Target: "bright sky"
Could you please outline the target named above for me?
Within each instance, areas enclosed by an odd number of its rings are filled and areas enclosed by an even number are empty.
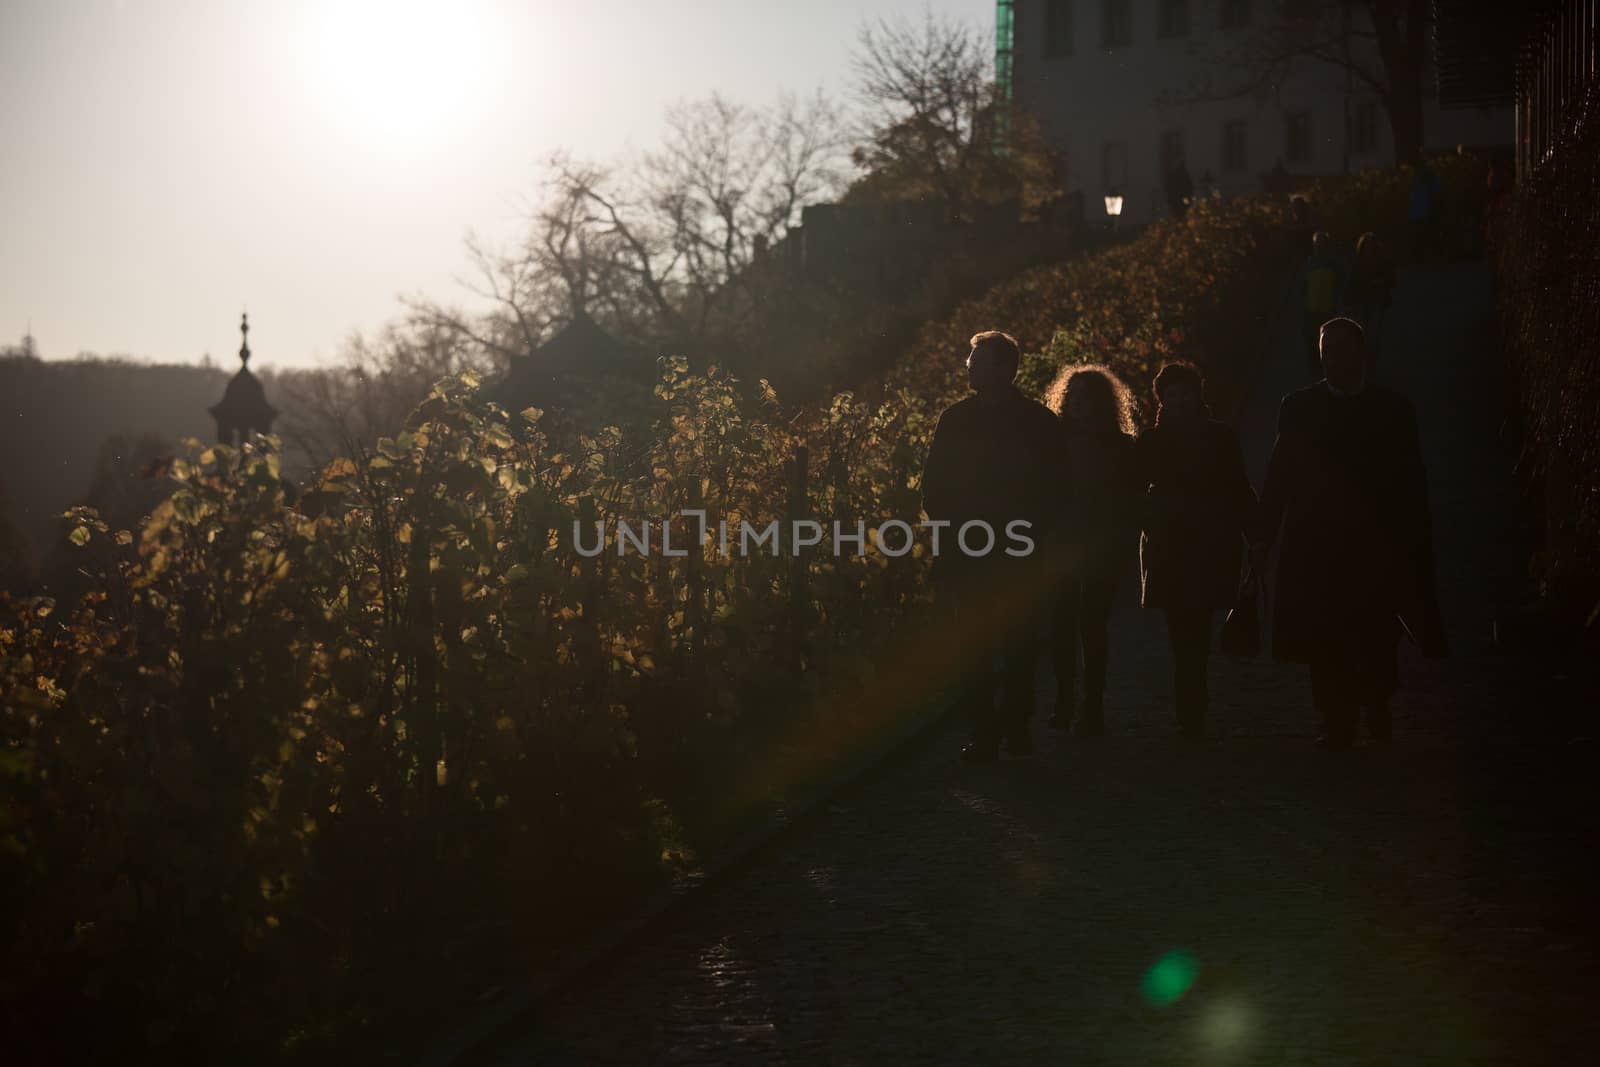
[[[900,12],[917,19],[926,8],[989,28],[991,0],[173,0],[0,0],[0,342],[14,343],[31,323],[42,356],[65,359],[83,351],[190,363],[206,352],[227,366],[238,347],[238,312],[249,309],[257,368],[330,359],[351,330],[371,330],[398,314],[400,293],[467,302],[455,279],[468,269],[461,241],[470,228],[492,240],[516,235],[519,202],[532,193],[537,164],[557,148],[600,161],[654,143],[665,104],[718,91],[738,101],[766,105],[782,90],[848,92],[850,52],[862,21]]]

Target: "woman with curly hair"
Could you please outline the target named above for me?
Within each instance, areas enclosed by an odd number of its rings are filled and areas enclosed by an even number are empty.
[[[1154,394],[1158,407],[1155,425],[1140,435],[1136,448],[1137,477],[1144,490],[1140,551],[1143,607],[1163,609],[1174,658],[1176,711],[1185,739],[1201,739],[1208,702],[1208,663],[1213,611],[1233,604],[1237,595],[1246,534],[1253,525],[1258,500],[1247,475],[1237,432],[1212,418],[1205,400],[1203,376],[1192,363],[1181,361],[1165,365],[1154,379]]]
[[[1053,656],[1057,687],[1056,707],[1050,725],[1058,729],[1075,728],[1080,736],[1099,736],[1104,732],[1103,701],[1109,653],[1109,619],[1117,584],[1133,560],[1137,525],[1135,509],[1133,397],[1129,389],[1111,369],[1097,363],[1065,366],[1047,392],[1046,403],[1062,420],[1066,430],[1068,497],[1073,503],[1062,534],[1071,563],[1057,596],[1053,624]],[[1082,713],[1075,716],[1076,682],[1080,651],[1083,669]]]

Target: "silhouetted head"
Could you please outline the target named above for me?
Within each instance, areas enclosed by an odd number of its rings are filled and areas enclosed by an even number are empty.
[[[1339,317],[1322,324],[1319,337],[1321,360],[1325,377],[1330,388],[1342,395],[1351,395],[1361,392],[1365,386],[1368,357],[1364,333],[1360,324],[1350,318]]]
[[[1379,241],[1376,234],[1370,231],[1361,235],[1356,246],[1356,259],[1365,261],[1375,258],[1380,250]]]
[[[1072,364],[1064,367],[1046,392],[1045,403],[1055,412],[1064,418],[1070,427],[1096,432],[1118,432],[1130,434],[1134,432],[1133,399],[1131,391],[1113,371],[1101,364]]]
[[[1154,378],[1153,391],[1158,406],[1157,422],[1197,422],[1209,417],[1204,391],[1204,379],[1198,367],[1187,361],[1175,361],[1165,365]]]
[[[1312,241],[1312,250],[1314,254],[1320,255],[1324,255],[1328,253],[1331,247],[1331,239],[1329,234],[1324,231],[1319,231],[1313,234]]]
[[[1020,348],[1014,337],[1001,331],[985,331],[974,335],[970,340],[971,348],[967,361],[970,386],[980,394],[990,393],[1009,385],[1014,381],[1020,362]]]

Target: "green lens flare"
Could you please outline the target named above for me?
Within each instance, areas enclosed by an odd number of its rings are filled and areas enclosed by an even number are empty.
[[[1145,975],[1142,984],[1142,992],[1147,1002],[1154,1006],[1164,1007],[1174,1003],[1186,994],[1193,984],[1199,967],[1192,956],[1179,949],[1166,954],[1155,963]]]

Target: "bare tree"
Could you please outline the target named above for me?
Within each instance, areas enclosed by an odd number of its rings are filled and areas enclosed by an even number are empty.
[[[1054,163],[1035,123],[1005,99],[991,77],[992,51],[989,40],[963,23],[934,17],[930,11],[919,24],[900,19],[863,26],[854,59],[864,123],[852,160],[867,174],[852,192],[860,199],[935,199],[944,202],[954,217],[967,216],[977,202],[1016,197],[1035,204],[1057,193]]]
[[[488,374],[503,366],[494,356],[500,346],[482,348],[451,323],[415,314],[386,327],[375,336],[353,335],[345,344],[339,365],[305,370],[280,370],[274,378],[286,404],[278,430],[293,458],[317,470],[338,456],[360,456],[380,437],[399,432],[407,416],[439,379],[469,370]]]
[[[471,273],[456,279],[463,289],[486,304],[486,310],[474,315],[430,299],[408,299],[411,322],[438,330],[476,347],[489,362],[502,364],[536,350],[563,322],[607,308],[620,314],[620,243],[596,218],[595,196],[602,195],[609,176],[597,167],[575,163],[560,153],[549,160],[537,203],[526,210],[527,227],[522,237],[508,248],[497,248],[473,232],[465,240]]]
[[[528,210],[525,234],[508,250],[497,250],[472,237],[467,246],[475,273],[463,284],[490,309],[476,318],[434,303],[414,301],[411,308],[417,319],[457,335],[501,361],[532,352],[564,323],[585,315],[626,338],[694,341],[737,334],[758,304],[748,269],[762,246],[779,240],[807,202],[832,197],[841,188],[846,162],[843,124],[836,109],[820,95],[806,100],[785,96],[769,109],[750,108],[715,96],[670,107],[662,146],[624,166],[605,168],[558,155],[549,161],[536,206]]]
[[[1317,65],[1335,68],[1376,96],[1389,116],[1396,162],[1415,163],[1420,157],[1423,134],[1423,85],[1427,63],[1427,30],[1432,17],[1429,0],[1286,0],[1282,4],[1267,5],[1255,27],[1232,42],[1211,50],[1206,73],[1178,97],[1189,100],[1218,100],[1275,92],[1296,70]]]
[[[693,336],[736,331],[747,323],[757,301],[748,269],[759,249],[781,240],[807,203],[831,198],[841,190],[846,157],[843,124],[837,109],[819,94],[804,101],[785,94],[772,109],[752,109],[717,95],[669,108],[663,146],[643,159],[648,225],[674,254],[671,282],[684,329]]]

